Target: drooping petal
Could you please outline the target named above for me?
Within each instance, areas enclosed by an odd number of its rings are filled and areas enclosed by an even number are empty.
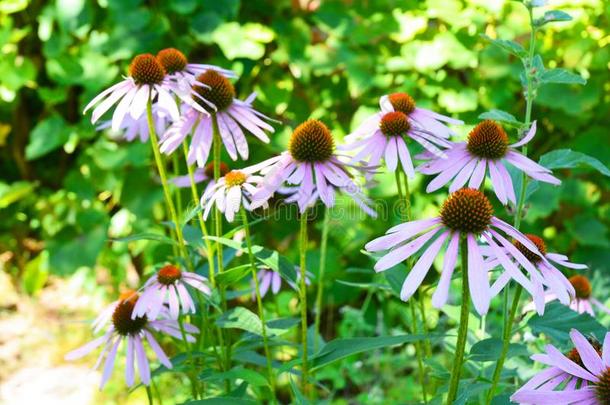
[[[487,272],[483,262],[483,259],[474,236],[471,234],[467,234],[468,260],[468,279],[470,287],[470,295],[476,310],[481,316],[487,313],[491,299],[490,294],[490,290]],[[467,299],[465,296],[463,299]]]
[[[376,264],[374,268],[376,272],[378,272],[386,270],[405,260],[416,252],[429,240],[435,235],[437,234],[440,228],[435,228],[420,236],[414,240],[402,246],[400,246],[391,251],[380,259]]]
[[[591,373],[595,375],[601,375],[605,371],[605,367],[603,365],[602,360],[597,352],[585,337],[576,329],[571,329],[570,336],[581,358],[582,362]]]
[[[432,305],[436,308],[442,307],[447,301],[449,293],[449,289],[451,280],[457,259],[459,247],[459,240],[460,234],[456,232],[451,235],[445,254],[443,266],[437,288],[436,289],[432,297]]]

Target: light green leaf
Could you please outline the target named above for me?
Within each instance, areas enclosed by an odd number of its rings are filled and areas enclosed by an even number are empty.
[[[545,70],[540,74],[539,79],[542,84],[550,83],[573,84],[578,84],[582,85],[586,84],[586,80],[579,75],[562,68],[555,69],[549,69]]]
[[[37,185],[37,183],[32,183],[25,181],[18,181],[8,185],[4,183],[0,183],[0,208],[5,208],[14,203],[31,194]]]
[[[26,264],[24,273],[22,277],[22,282],[24,290],[31,295],[35,295],[45,284],[48,278],[49,268],[48,257],[49,259],[48,251],[44,250],[35,258]]]
[[[586,154],[568,149],[559,149],[546,153],[540,158],[539,163],[543,166],[549,169],[576,168],[591,168],[606,176],[610,176],[610,169],[605,166],[602,162],[595,158],[587,155]]]
[[[518,57],[522,59],[527,57],[527,52],[520,44],[510,40],[494,39],[486,35],[482,35],[482,37],[489,41],[489,42],[505,51]]]
[[[251,264],[245,264],[240,266],[239,266],[226,270],[216,275],[216,281],[220,284],[227,285],[227,286],[238,281],[250,273],[251,269]]]
[[[50,152],[62,146],[68,141],[70,133],[69,129],[63,119],[58,115],[52,115],[38,123],[31,133],[28,145],[26,147],[25,154],[27,160],[33,160],[45,155]]]
[[[545,12],[543,16],[535,21],[535,25],[540,27],[548,23],[554,22],[569,21],[573,18],[567,13],[560,10],[551,10],[546,12]]]
[[[206,370],[198,376],[201,381],[212,382],[223,382],[228,379],[229,380],[234,381],[238,379],[244,380],[253,386],[268,386],[268,381],[264,376],[253,370],[244,368],[243,366],[238,366],[228,371],[219,373],[215,370]]]
[[[498,121],[509,124],[510,125],[520,127],[518,126],[524,125],[519,121],[511,114],[507,112],[501,110],[495,109],[490,110],[479,115],[478,119],[486,119]]]
[[[563,343],[567,343],[569,339],[569,333],[571,329],[575,329],[579,331],[584,335],[594,334],[598,340],[603,341],[607,329],[599,323],[596,319],[587,314],[579,314],[568,307],[558,302],[552,302],[546,306],[545,312],[543,316],[536,314],[528,321],[528,325],[532,328],[533,333],[544,333],[553,339]]]
[[[193,400],[181,403],[181,405],[225,405],[229,404],[234,405],[255,405],[259,403],[252,399],[228,396],[224,397],[214,397],[198,400]]]
[[[249,23],[242,25],[236,22],[231,22],[223,24],[216,29],[212,35],[213,40],[217,43],[225,55],[229,59],[235,59],[241,57],[256,60],[261,59],[265,52],[265,48],[264,44],[271,42],[275,37],[275,33],[270,28],[258,23]]]
[[[111,239],[112,241],[119,242],[129,242],[143,240],[147,240],[159,242],[169,244],[177,244],[174,240],[164,235],[147,232],[145,233],[141,233],[128,236],[120,238]]]
[[[262,336],[262,323],[259,317],[251,311],[244,307],[236,307],[223,314],[217,319],[216,324],[222,328],[232,328],[241,329],[257,335]],[[283,334],[287,330],[276,328],[270,328],[267,326],[266,331],[268,336]]]

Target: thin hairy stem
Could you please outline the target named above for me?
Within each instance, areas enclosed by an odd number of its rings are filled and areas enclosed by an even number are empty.
[[[300,269],[299,292],[301,319],[301,338],[302,360],[302,390],[306,395],[308,392],[308,352],[307,329],[308,325],[307,318],[306,263],[306,253],[308,241],[307,224],[307,220],[308,214],[306,210],[301,214],[300,223]]]
[[[321,239],[319,271],[317,283],[318,287],[316,294],[315,312],[314,331],[314,353],[316,353],[318,348],[318,337],[320,329],[320,320],[323,307],[323,303],[324,281],[326,265],[327,248],[329,229],[330,217],[331,215],[329,207],[325,206],[324,216]]]

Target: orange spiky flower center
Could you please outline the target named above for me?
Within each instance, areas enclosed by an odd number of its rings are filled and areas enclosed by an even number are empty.
[[[158,282],[164,285],[171,285],[173,284],[182,277],[182,273],[180,269],[173,265],[169,264],[164,266],[159,270],[157,274],[157,278]]]
[[[415,109],[415,102],[411,96],[405,93],[393,93],[388,96],[389,100],[393,107],[395,111],[401,112],[407,115],[411,114]]]
[[[233,85],[228,79],[216,71],[211,69],[198,76],[196,80],[206,86],[196,85],[193,86],[193,90],[201,97],[215,105],[218,112],[226,110],[233,102],[236,93]],[[193,99],[207,111],[211,113],[215,112],[213,108],[195,95],[193,95]]]
[[[594,384],[595,388],[595,393],[600,405],[610,405],[610,367],[607,367],[602,374],[598,376],[599,380],[598,382]]]
[[[294,131],[290,139],[288,148],[289,152],[294,159],[301,162],[323,162],[327,160],[332,156],[334,149],[334,140],[330,131],[325,124],[318,120],[310,119],[299,125]]]
[[[542,257],[535,253],[529,250],[527,247],[517,240],[513,240],[513,244],[530,262],[537,263],[542,260]],[[525,234],[526,237],[536,246],[540,253],[544,256],[547,252],[545,243],[543,239],[535,235],[531,234]]]
[[[146,315],[132,319],[132,313],[139,296],[135,291],[129,291],[121,294],[119,302],[115,308],[112,317],[112,321],[115,331],[122,336],[133,335],[139,333],[146,325],[148,321]]]
[[[493,209],[491,204],[485,195],[479,190],[467,188],[463,188],[451,194],[446,200],[440,210],[440,214],[443,224],[449,228],[461,232],[468,233],[479,234],[489,227],[493,213]]]
[[[387,136],[401,136],[405,134],[409,131],[410,127],[407,115],[403,113],[398,111],[390,112],[382,116],[380,123],[380,128],[381,132]]]
[[[160,84],[163,80],[165,76],[165,71],[163,67],[152,54],[140,54],[133,59],[129,67],[129,74],[137,85],[149,85]]]
[[[229,187],[237,186],[241,186],[246,180],[246,174],[240,171],[234,170],[233,170],[229,172],[224,176],[225,180],[225,184]]]
[[[566,355],[570,360],[574,362],[580,366],[584,368],[586,368],[583,363],[580,354],[576,348],[571,349]],[[601,357],[602,353],[602,346],[596,339],[592,338],[588,338],[589,343],[593,346],[594,349]]]
[[[188,63],[186,56],[180,51],[174,48],[167,48],[162,50],[157,53],[156,57],[158,61],[163,67],[168,74],[170,74],[183,71],[186,67]]]
[[[582,275],[574,275],[568,279],[574,288],[575,292],[577,298],[582,299],[587,299],[591,296],[592,288],[591,284],[588,278]]]
[[[467,145],[467,150],[474,155],[483,158],[494,159],[499,159],[504,157],[508,150],[508,136],[502,127],[496,122],[489,120],[484,120],[475,127],[468,136]]]
[[[204,169],[204,173],[207,178],[212,179],[214,178],[214,160],[206,165]],[[220,176],[221,177],[225,176],[229,171],[229,168],[227,164],[223,162],[220,162],[219,166]]]

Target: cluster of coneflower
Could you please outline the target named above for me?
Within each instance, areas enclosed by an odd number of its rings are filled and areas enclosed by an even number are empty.
[[[431,300],[438,309],[447,303],[460,257],[462,313],[447,403],[455,399],[462,365],[470,300],[480,315],[488,313],[491,300],[513,280],[531,295],[533,308],[542,314],[546,302],[554,298],[581,311],[591,312],[590,284],[582,274],[568,279],[559,268],[583,269],[583,265],[570,263],[565,255],[549,253],[541,237],[525,234],[495,216],[491,203],[484,193],[485,179],[502,205],[520,205],[507,165],[537,181],[560,184],[551,172],[518,151],[536,136],[535,120],[512,142],[500,123],[488,120],[476,124],[464,143],[450,140],[455,134],[447,125],[458,125],[462,122],[419,107],[411,96],[400,92],[381,97],[379,111],[368,118],[338,146],[329,128],[320,120],[310,119],[295,127],[285,152],[248,167],[230,170],[221,161],[222,146],[232,161],[249,159],[249,136],[268,143],[273,121],[253,108],[255,93],[240,101],[231,80],[237,76],[232,72],[215,66],[189,63],[184,55],[176,49],[164,49],[155,56],[148,54],[135,56],[123,81],[98,94],[84,110],[93,108],[93,124],[114,107],[111,119],[99,128],[110,128],[128,140],[150,139],[178,244],[181,248],[181,266],[189,267],[190,260],[171,196],[170,184],[191,188],[195,202],[202,206],[198,216],[210,265],[207,277],[170,265],[163,266],[139,291],[124,295],[101,314],[95,324],[95,332],[107,325],[105,334],[68,356],[74,359],[104,344],[98,363],[106,356],[102,385],[108,380],[120,342],[126,341],[126,378],[128,385],[134,384],[134,361],[138,366],[142,384],[150,384],[150,371],[143,344],[146,340],[164,366],[172,366],[152,334],[161,331],[190,343],[198,328],[183,322],[182,315],[207,310],[205,299],[217,286],[213,278],[224,270],[219,238],[223,235],[220,213],[231,223],[239,215],[245,228],[255,296],[257,300],[271,388],[274,384],[272,361],[261,300],[268,289],[279,290],[280,275],[268,269],[259,275],[257,260],[252,253],[247,211],[263,206],[278,192],[289,202],[297,202],[301,216],[301,259],[298,276],[286,281],[298,284],[301,307],[302,380],[308,382],[306,276],[305,251],[307,211],[320,200],[326,207],[334,206],[337,192],[349,195],[365,212],[375,216],[365,193],[369,180],[382,171],[395,173],[399,191],[408,187],[416,172],[433,176],[426,189],[429,193],[448,185],[449,194],[435,218],[416,219],[411,216],[365,246],[370,253],[383,252],[374,267],[378,273],[408,261],[408,272],[399,297],[406,302],[416,292],[438,255],[444,256],[439,280]],[[535,377],[512,398],[523,403],[546,403],[546,399],[559,398],[608,403],[610,348],[597,350],[575,330],[572,335],[581,362],[570,359],[551,346],[538,359],[552,366]],[[167,180],[162,154],[183,153],[189,172],[187,176]],[[216,216],[214,221],[216,241],[209,238],[206,221],[213,210]],[[196,187],[199,182],[208,183],[201,197]],[[574,390],[555,391],[564,382]],[[220,288],[221,305],[226,308],[224,293]],[[416,148],[424,152],[413,155]]]

